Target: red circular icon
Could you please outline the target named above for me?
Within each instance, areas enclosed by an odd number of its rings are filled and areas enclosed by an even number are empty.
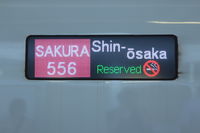
[[[145,63],[143,66],[143,70],[144,74],[148,76],[149,77],[154,77],[158,75],[160,71],[160,65],[158,64],[159,63],[153,60],[150,60],[146,62]]]

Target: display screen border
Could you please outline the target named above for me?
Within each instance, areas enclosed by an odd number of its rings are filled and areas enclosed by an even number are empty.
[[[27,36],[26,40],[25,60],[25,77],[30,80],[174,80],[178,78],[178,40],[176,35],[170,34],[160,34],[146,35],[142,35],[124,34],[98,34],[100,35],[93,34],[95,35],[31,35]],[[153,37],[166,36],[170,36],[174,38],[175,42],[175,68],[176,73],[173,78],[169,78],[161,79],[163,78],[158,79],[148,78],[109,78],[88,78],[80,77],[61,78],[55,77],[57,78],[47,77],[34,77],[34,43],[34,39],[68,39],[66,38],[75,39],[90,39],[90,37],[105,37],[103,36],[110,37]],[[32,61],[29,60],[33,59]]]

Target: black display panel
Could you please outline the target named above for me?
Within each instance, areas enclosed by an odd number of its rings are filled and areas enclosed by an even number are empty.
[[[27,79],[59,79],[57,80],[66,79],[71,79],[106,80],[138,80],[142,79],[147,80],[172,80],[177,78],[178,60],[177,54],[178,52],[178,48],[177,37],[174,35],[32,35],[27,37],[26,42],[26,69],[25,71]]]

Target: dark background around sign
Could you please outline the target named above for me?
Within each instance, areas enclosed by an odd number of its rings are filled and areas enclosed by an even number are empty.
[[[176,77],[176,44],[175,40],[173,36],[153,36],[155,37],[149,36],[137,36],[133,37],[93,37],[91,41],[91,49],[92,47],[92,43],[94,40],[98,40],[103,41],[109,43],[111,39],[113,43],[120,43],[122,47],[123,46],[126,46],[126,49],[121,49],[121,51],[119,52],[92,52],[92,49],[91,52],[91,72],[92,76],[91,77],[96,79],[100,78],[101,79],[124,79],[128,78],[145,79],[171,79],[175,77]],[[135,66],[143,65],[149,59],[128,59],[127,56],[127,48],[134,48],[134,51],[139,50],[145,51],[146,50],[150,50],[150,52],[153,46],[156,50],[165,50],[167,53],[167,59],[153,59],[156,61],[160,64],[160,72],[157,76],[153,77],[150,77],[146,76],[142,71],[142,74],[97,74],[96,69],[97,64],[98,65],[109,66],[115,67],[113,66],[122,66],[126,67]]]

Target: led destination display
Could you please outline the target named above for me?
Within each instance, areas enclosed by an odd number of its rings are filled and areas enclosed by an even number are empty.
[[[108,79],[155,79],[175,79],[177,76],[177,40],[176,36],[172,35],[81,35],[51,36],[32,35],[26,38],[26,77],[29,79],[99,79],[99,80],[103,79],[107,80]]]

